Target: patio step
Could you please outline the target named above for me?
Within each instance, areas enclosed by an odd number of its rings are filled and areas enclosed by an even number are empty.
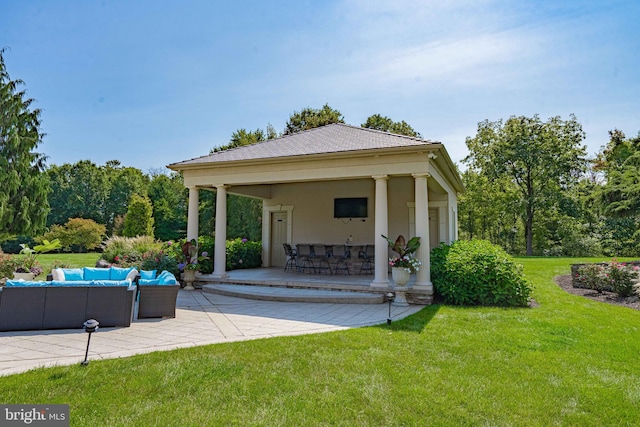
[[[226,284],[208,284],[202,286],[202,291],[204,292],[241,298],[272,301],[295,302],[303,302],[349,304],[379,304],[385,302],[385,295],[380,293],[353,292],[349,291],[328,290],[324,289],[292,288],[269,286]]]

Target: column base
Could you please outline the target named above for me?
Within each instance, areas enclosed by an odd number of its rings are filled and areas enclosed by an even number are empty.
[[[214,272],[208,275],[208,276],[213,279],[224,279],[229,278],[229,274],[225,272],[223,273],[216,273]]]
[[[390,287],[390,283],[388,280],[384,281],[375,281],[374,279],[374,281],[370,283],[370,287],[382,288],[386,288]]]
[[[419,283],[417,282],[413,284],[412,288],[416,290],[425,291],[427,291],[428,296],[429,295],[433,295],[433,287],[432,283],[429,282],[425,283]]]

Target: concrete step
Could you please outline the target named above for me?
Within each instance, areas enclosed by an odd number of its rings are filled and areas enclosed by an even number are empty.
[[[381,293],[356,292],[332,290],[303,288],[303,289],[272,286],[244,285],[232,284],[209,284],[202,286],[202,291],[210,293],[241,298],[272,301],[296,302],[332,303],[345,304],[380,304],[385,302],[385,295]]]

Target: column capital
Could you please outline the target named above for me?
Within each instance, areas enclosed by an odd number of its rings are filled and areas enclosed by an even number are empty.
[[[388,179],[388,175],[384,174],[385,175],[373,175],[372,178],[377,181],[378,180],[386,180]]]
[[[416,178],[414,179],[421,178],[430,178],[431,176],[431,174],[427,172],[422,172],[424,173],[412,173],[412,177]]]
[[[230,187],[229,185],[223,184],[217,184],[212,186],[214,187],[218,190],[219,189],[226,189]]]

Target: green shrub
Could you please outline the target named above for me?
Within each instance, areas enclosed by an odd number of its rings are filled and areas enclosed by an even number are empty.
[[[21,243],[31,247],[35,246],[35,241],[32,237],[26,236],[16,236],[15,238],[6,240],[0,244],[2,251],[8,254],[19,254],[22,249]]]
[[[254,268],[260,267],[262,264],[261,253],[262,255],[262,246],[261,242],[251,241],[244,239],[237,238],[237,239],[226,241],[226,269],[228,270]]]
[[[73,252],[82,253],[100,246],[106,231],[105,225],[96,223],[93,219],[74,218],[70,218],[65,225],[53,225],[43,238],[49,240],[59,239],[63,248],[69,249]]]
[[[615,293],[622,298],[634,295],[634,286],[638,276],[638,267],[617,262],[614,258],[610,263],[590,264],[580,267],[574,281],[576,287],[595,290],[599,293],[606,291]]]
[[[139,265],[141,270],[157,270],[157,273],[166,270],[179,277],[180,271],[178,267],[178,263],[175,258],[170,256],[162,250],[158,251],[149,251],[143,254],[141,262]]]
[[[603,264],[588,264],[579,268],[574,283],[574,287],[594,290],[601,294],[604,291],[613,291],[613,289],[605,279],[605,268]]]
[[[500,247],[483,240],[464,241],[460,240],[448,245],[443,244],[432,251],[431,260],[431,277],[436,293],[443,297],[445,303],[459,305],[487,305],[510,306],[527,306],[531,292],[531,287],[522,275],[521,267],[514,262],[513,258]]]
[[[214,246],[215,242],[213,237],[209,236],[199,236],[198,241],[198,256],[206,258],[199,261],[200,267],[200,271],[204,274],[209,274],[213,272],[213,268]]]
[[[13,273],[21,264],[20,260],[13,256],[14,255],[0,253],[0,280],[7,278],[13,278]]]
[[[637,278],[637,267],[629,266],[623,263],[619,263],[613,260],[609,265],[608,279],[612,285],[614,293],[615,293],[620,297],[628,297],[634,295],[634,289],[635,281]]]
[[[207,236],[199,236],[198,241],[198,271],[204,274],[209,274],[213,272],[213,263],[214,241],[213,237]],[[185,262],[185,256],[182,251],[183,246],[187,241],[185,238],[174,241],[167,241],[164,246],[165,253],[176,261],[180,269]]]
[[[162,243],[157,241],[151,237],[147,236],[129,237],[113,236],[104,243],[102,258],[109,263],[114,263],[124,267],[131,266],[140,266],[144,254],[148,252],[159,252],[162,248]]]

